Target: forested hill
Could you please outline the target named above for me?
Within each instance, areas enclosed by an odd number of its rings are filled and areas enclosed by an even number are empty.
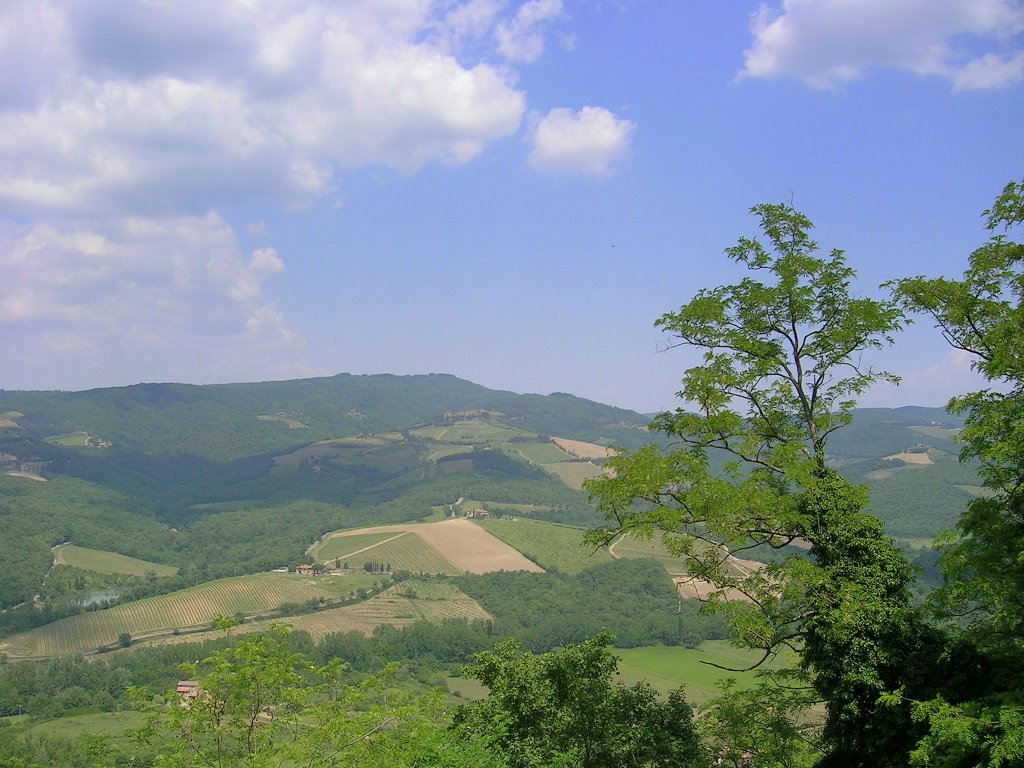
[[[547,396],[492,390],[451,375],[340,375],[330,377],[274,382],[214,385],[148,384],[74,392],[49,391],[43,392],[0,391],[0,430],[41,440],[81,432],[112,447],[152,455],[190,455],[222,461],[275,452],[324,439],[410,428],[418,424],[443,422],[445,416],[477,410],[498,412],[507,425],[540,434],[565,436],[588,441],[638,447],[649,440],[646,416],[558,392]]]

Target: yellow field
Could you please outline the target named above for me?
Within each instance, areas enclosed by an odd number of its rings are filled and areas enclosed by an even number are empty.
[[[553,473],[569,487],[581,491],[585,480],[603,475],[603,470],[590,462],[560,462],[543,465],[543,469]]]
[[[554,444],[567,453],[577,458],[590,459],[603,459],[618,454],[615,450],[607,447],[587,442],[556,437],[550,438]]]

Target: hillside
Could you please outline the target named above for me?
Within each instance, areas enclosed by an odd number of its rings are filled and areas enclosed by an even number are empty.
[[[116,588],[119,601],[150,597],[225,577],[264,571],[305,560],[309,547],[328,531],[397,524],[479,508],[492,517],[515,516],[587,527],[598,521],[579,483],[599,473],[611,445],[635,447],[651,440],[645,416],[564,394],[522,395],[489,389],[448,375],[402,376],[340,376],[295,381],[221,385],[147,384],[82,392],[0,392],[0,605],[11,606],[35,599],[38,611],[15,611],[0,618],[0,633],[7,634],[80,610],[70,602],[94,591]],[[850,426],[832,436],[829,461],[854,481],[871,484],[874,509],[885,521],[891,534],[920,547],[948,526],[978,487],[974,470],[958,464],[955,434],[961,423],[938,408],[858,409]],[[66,563],[52,568],[51,547],[65,543],[151,563],[168,576],[155,580],[132,574],[101,574]]]

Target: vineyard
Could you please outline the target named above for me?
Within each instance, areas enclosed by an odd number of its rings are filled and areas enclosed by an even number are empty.
[[[320,563],[331,563],[335,560],[349,561],[351,565],[357,561],[349,560],[348,556],[359,551],[402,534],[393,532],[381,532],[340,536],[331,536],[312,549],[310,554]],[[363,561],[359,561],[360,568]]]
[[[123,632],[135,636],[158,631],[207,624],[219,615],[226,616],[272,610],[286,603],[299,603],[338,596],[345,588],[349,590],[357,586],[343,577],[328,577],[316,580],[291,574],[265,573],[218,580],[177,592],[137,601],[95,612],[76,615],[9,638],[0,645],[0,652],[15,656],[44,656],[76,653],[116,643]],[[332,578],[340,584],[328,583]]]
[[[486,620],[492,617],[476,602],[451,583],[409,579],[361,603],[288,618],[284,620],[264,620],[248,622],[230,630],[234,634],[264,631],[273,623],[285,623],[294,630],[307,632],[317,640],[329,634],[357,631],[367,635],[372,634],[375,627],[383,625],[400,626],[421,620],[438,623],[447,619]],[[163,637],[152,642],[156,644],[169,644],[177,642],[195,642],[195,636]]]
[[[344,542],[355,540],[364,540],[370,537],[387,536],[384,540],[370,546],[361,542],[355,547],[345,547],[350,553],[337,555],[328,559],[342,559],[349,563],[349,568],[362,568],[367,563],[390,565],[392,570],[405,570],[413,573],[459,575],[463,572],[443,557],[429,544],[413,532],[409,531],[395,534],[365,534],[348,537],[337,537],[324,543]],[[318,551],[317,558],[323,559],[322,551]]]
[[[489,520],[475,521],[479,526],[519,551],[546,569],[554,569],[567,573],[577,573],[583,569],[612,560],[605,547],[595,550],[593,546],[583,546],[583,529],[549,523],[521,519],[517,520]]]

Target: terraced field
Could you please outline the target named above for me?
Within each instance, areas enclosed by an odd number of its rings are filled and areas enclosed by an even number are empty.
[[[298,603],[346,594],[358,586],[351,577],[303,577],[295,574],[265,573],[213,581],[185,590],[116,606],[105,610],[72,616],[30,631],[12,636],[0,643],[0,651],[14,657],[50,656],[77,653],[116,643],[121,633],[129,633],[133,637],[159,631],[203,625],[218,616],[274,610],[286,603]]]
[[[91,549],[69,544],[63,544],[54,548],[53,552],[55,564],[64,565],[105,574],[124,574],[144,577],[148,571],[152,571],[159,577],[174,575],[178,571],[177,567],[150,562],[107,551]]]

